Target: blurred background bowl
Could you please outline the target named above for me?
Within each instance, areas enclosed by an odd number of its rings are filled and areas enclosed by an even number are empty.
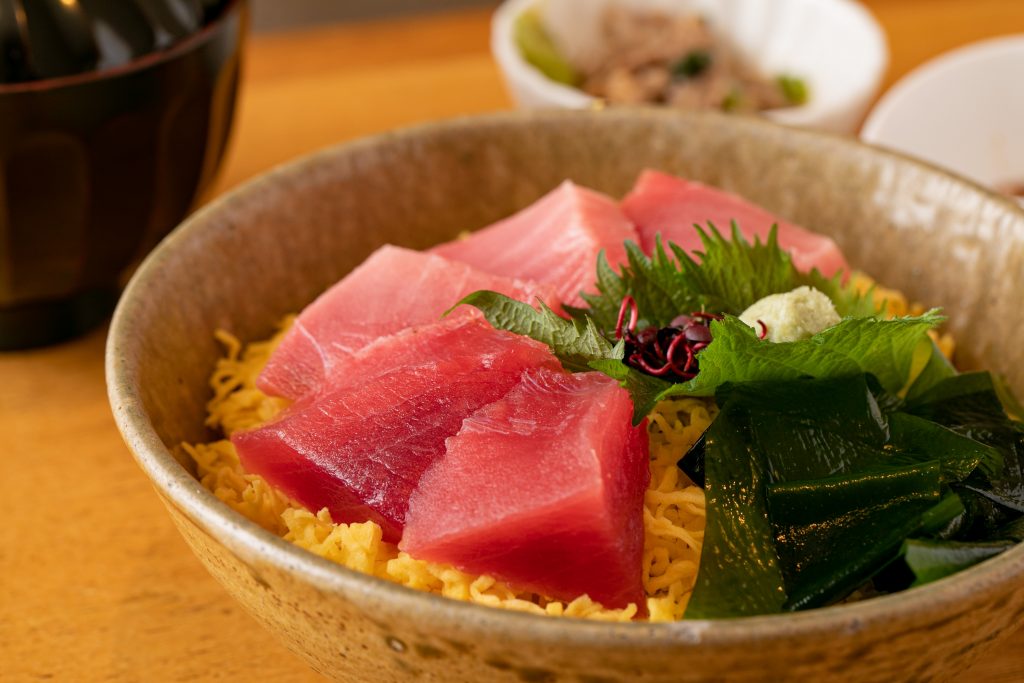
[[[517,112],[441,122],[355,141],[290,164],[246,184],[196,213],[149,256],[126,289],[111,326],[106,357],[109,398],[121,433],[190,547],[208,569],[254,616],[318,671],[342,681],[619,682],[935,681],[952,678],[1019,624],[1024,610],[1024,545],[924,587],[852,604],[784,615],[664,624],[606,624],[522,614],[441,598],[356,572],[299,548],[256,525],[220,501],[194,478],[194,465],[179,445],[210,439],[205,423],[210,374],[223,352],[214,331],[225,328],[246,342],[268,337],[285,314],[298,311],[385,242],[422,249],[511,214],[568,178],[618,197],[627,192],[642,168],[657,168],[735,191],[789,220],[833,236],[851,263],[914,300],[943,306],[958,341],[958,363],[965,369],[985,367],[1004,374],[1019,394],[1024,388],[1024,348],[1016,337],[1024,321],[1016,280],[992,274],[1019,273],[1024,265],[1024,211],[997,197],[919,162],[843,138],[778,126],[756,118],[654,109],[611,108],[604,111]]]
[[[601,16],[608,5],[678,14],[698,14],[708,19],[713,29],[726,37],[765,74],[789,74],[805,80],[811,96],[807,104],[762,112],[776,122],[842,133],[854,132],[879,88],[888,64],[888,49],[884,32],[872,15],[859,3],[849,0],[639,0],[506,0],[493,16],[490,46],[512,97],[520,108],[590,108],[600,101],[575,87],[553,81],[525,60],[515,40],[515,22],[524,12],[538,6],[552,36],[560,38],[568,53],[588,50],[599,37]]]
[[[1024,193],[1024,34],[983,41],[952,51],[925,64],[902,79],[884,95],[868,116],[860,135],[865,141],[886,146],[927,160],[957,172],[977,182],[999,190],[1015,185]]]
[[[245,1],[229,0],[211,22],[168,47],[114,67],[36,80],[0,84],[0,350],[38,346],[71,337],[101,322],[114,307],[123,273],[188,213],[198,195],[210,184],[225,148],[233,116],[245,19]],[[7,50],[12,26],[4,24],[2,37]]]

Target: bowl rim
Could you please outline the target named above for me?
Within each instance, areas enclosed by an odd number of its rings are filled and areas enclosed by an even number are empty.
[[[195,32],[163,49],[146,53],[124,64],[103,69],[33,80],[8,83],[0,83],[0,95],[42,92],[130,75],[171,61],[209,40],[222,29],[224,25],[241,12],[245,4],[245,0],[228,0],[218,16]]]
[[[869,144],[898,145],[897,141],[886,137],[883,132],[894,114],[901,109],[919,107],[914,102],[917,90],[925,84],[945,77],[951,70],[967,66],[975,67],[982,66],[992,58],[1004,55],[1009,50],[1016,50],[1024,54],[1024,33],[1014,33],[975,41],[939,54],[919,65],[904,75],[883,94],[867,114],[859,135],[861,140]]]
[[[843,98],[824,102],[819,108],[806,104],[762,111],[762,115],[783,124],[812,126],[857,109],[862,116],[868,99],[878,91],[889,65],[890,57],[887,36],[882,26],[868,8],[856,0],[813,0],[816,5],[830,4],[838,11],[846,12],[850,21],[857,25],[846,27],[862,31],[865,39],[872,44],[874,63],[863,88],[847,89]],[[519,16],[543,0],[504,0],[494,12],[491,24],[491,47],[494,58],[509,80],[522,83],[542,96],[552,106],[583,108],[604,106],[604,100],[588,94],[579,88],[552,80],[526,61],[513,38],[515,22]],[[789,0],[807,3],[809,0]]]
[[[874,153],[914,166],[918,171],[951,179],[999,203],[1023,221],[1024,208],[970,180],[904,154],[866,144],[845,136],[784,126],[754,117],[740,117],[712,112],[681,112],[655,108],[617,108],[598,112],[566,110],[502,112],[432,121],[338,144],[286,162],[228,192],[192,214],[152,251],[130,280],[114,314],[106,343],[105,368],[109,399],[116,424],[134,458],[162,498],[247,565],[268,563],[323,592],[405,614],[429,615],[432,624],[467,624],[496,633],[524,633],[531,639],[616,647],[732,646],[802,637],[819,637],[824,633],[849,635],[867,629],[874,623],[923,617],[941,607],[946,613],[974,598],[995,595],[1012,583],[1024,586],[1024,543],[959,573],[924,586],[860,602],[799,612],[716,620],[684,620],[676,622],[607,623],[568,617],[555,618],[483,606],[426,593],[352,570],[303,549],[266,530],[220,501],[183,467],[162,442],[144,408],[130,350],[137,344],[132,319],[146,304],[147,283],[161,279],[162,262],[174,257],[192,238],[210,229],[220,212],[260,200],[264,188],[299,178],[338,157],[430,134],[458,131],[466,126],[529,126],[565,118],[589,116],[642,116],[671,119],[678,117],[728,119],[741,129],[783,128],[799,139],[823,138],[845,148],[872,148]]]

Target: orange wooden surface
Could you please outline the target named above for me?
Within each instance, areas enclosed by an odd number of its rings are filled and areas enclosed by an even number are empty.
[[[190,554],[120,440],[108,411],[102,373],[103,329],[74,342],[33,352],[0,354],[0,681],[119,681],[234,680],[298,682],[321,680],[239,609]],[[509,104],[487,52],[488,17],[485,12],[475,12],[257,37],[251,42],[234,141],[216,190],[222,191],[289,158],[326,145],[421,120],[507,108]],[[977,38],[1024,31],[1024,0],[868,0],[889,33],[892,61],[887,83],[933,55]],[[1020,632],[959,681],[1011,683],[1024,680],[1024,634]]]

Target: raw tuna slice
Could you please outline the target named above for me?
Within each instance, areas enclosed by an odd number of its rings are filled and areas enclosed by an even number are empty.
[[[420,330],[417,343],[426,355],[412,360],[396,352],[404,344],[401,334],[368,348],[359,361],[379,368],[365,377],[300,399],[269,424],[231,435],[245,471],[258,474],[312,511],[328,508],[335,522],[359,522],[371,520],[382,526],[385,540],[399,540],[410,494],[425,469],[445,451],[445,439],[460,430],[463,419],[479,408],[498,399],[516,385],[525,370],[541,367],[560,369],[547,346],[518,335],[493,329],[483,320],[471,319],[455,324],[448,321]]]
[[[631,427],[632,401],[616,381],[597,373],[566,374],[542,369],[525,373],[519,385],[500,400],[468,417],[457,435],[447,440],[447,453],[425,473],[411,499],[405,532],[400,547],[416,558],[451,564],[468,572],[493,575],[517,587],[557,599],[570,600],[585,594],[609,608],[621,608],[632,602],[645,609],[641,573],[643,541],[643,499],[650,478],[645,427]]]
[[[691,252],[701,250],[702,245],[694,224],[705,227],[710,220],[724,235],[731,229],[731,222],[735,220],[745,237],[751,242],[755,236],[765,240],[773,223],[778,225],[778,244],[789,252],[797,269],[805,272],[816,268],[828,277],[848,267],[842,254],[833,240],[780,219],[764,209],[728,192],[658,172],[649,170],[642,173],[635,186],[622,202],[623,211],[636,224],[642,249],[649,254],[654,250],[656,234],[660,233],[663,243],[673,242]]]
[[[467,238],[434,247],[433,252],[499,275],[522,278],[554,284],[559,300],[566,304],[578,306],[583,303],[579,295],[580,290],[592,291],[596,276],[596,261],[599,251],[604,250],[610,263],[616,265],[625,261],[624,240],[637,240],[637,233],[616,202],[604,195],[567,181],[533,204],[510,217],[472,234]]]
[[[271,357],[258,379],[257,386],[267,394],[295,399],[320,386],[335,364],[372,341],[410,326],[434,322],[463,296],[480,289],[489,289],[532,304],[538,297],[554,307],[558,302],[551,286],[500,277],[439,256],[388,245],[377,250],[361,265],[304,309]],[[456,310],[452,315],[480,315],[468,306]]]

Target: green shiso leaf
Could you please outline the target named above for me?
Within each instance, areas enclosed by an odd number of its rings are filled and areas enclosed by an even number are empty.
[[[699,289],[684,286],[683,276],[674,260],[667,255],[661,244],[657,243],[653,257],[648,258],[634,242],[626,242],[629,272],[634,275],[628,285],[628,293],[636,300],[639,313],[638,329],[666,326],[681,313],[699,309],[708,304],[710,298]],[[613,331],[615,323],[614,319],[611,326]]]
[[[513,27],[515,43],[525,60],[550,79],[557,82],[574,86],[580,82],[580,77],[574,66],[563,56],[545,28],[540,12],[535,9],[529,9],[518,16]]]
[[[619,360],[607,360],[601,359],[589,362],[590,368],[601,372],[619,381],[621,385],[629,391],[634,406],[633,425],[639,425],[646,416],[652,412],[658,402],[672,384],[653,376],[638,371]]]
[[[919,347],[915,349],[911,372],[911,380],[906,392],[906,400],[913,400],[939,383],[957,374],[956,370],[930,337],[920,343]]]
[[[492,291],[481,290],[465,296],[455,306],[466,304],[476,307],[495,328],[526,336],[548,345],[566,368],[571,371],[590,371],[589,362],[599,359],[611,359],[617,354],[621,356],[621,347],[616,348],[601,334],[591,321],[567,320],[559,316],[542,302],[538,302],[541,309],[535,309],[529,305]]]
[[[763,297],[808,284],[828,294],[846,320],[809,340],[780,344],[764,344],[748,326],[731,317],[712,323],[713,342],[699,354],[700,374],[688,383],[671,384],[617,364],[604,363],[590,366],[622,381],[633,395],[637,421],[650,412],[660,399],[683,395],[711,396],[722,383],[767,379],[782,380],[803,376],[830,377],[866,372],[874,373],[893,394],[904,388],[911,373],[915,347],[929,343],[924,334],[943,320],[935,310],[917,318],[878,320],[871,290],[863,294],[842,285],[841,275],[827,279],[815,270],[808,274],[797,273],[788,254],[778,247],[775,227],[765,242],[747,243],[734,222],[731,239],[726,239],[712,224],[707,231],[698,228],[704,246],[699,262],[675,244],[670,244],[671,256],[657,240],[653,256],[647,257],[635,244],[626,242],[628,262],[618,274],[601,254],[597,264],[597,294],[583,294],[589,308],[568,311],[578,321],[591,321],[609,338],[613,335],[623,297],[633,296],[640,314],[638,328],[667,326],[677,315],[697,310],[738,313]],[[932,382],[942,378],[941,366],[937,365]]]
[[[731,239],[727,239],[709,222],[707,231],[695,225],[702,242],[701,258],[699,263],[678,245],[670,244],[670,248],[679,266],[679,272],[692,290],[704,294],[708,310],[720,313],[740,313],[756,301],[771,294],[789,291],[799,285],[793,283],[799,278],[788,254],[779,248],[777,242],[777,228],[773,226],[765,243],[755,238],[753,244],[747,242],[735,221],[731,226]]]
[[[591,308],[585,309],[562,306],[567,312],[575,320],[584,320],[589,317],[603,332],[608,339],[613,337],[623,298],[628,294],[625,281],[618,275],[608,262],[604,250],[598,254],[596,285],[599,295],[595,295],[585,292],[581,292],[581,296]],[[631,243],[627,242],[626,246],[628,255]]]
[[[793,287],[804,285],[812,287],[827,295],[832,301],[839,315],[844,318],[875,317],[882,316],[887,308],[887,302],[883,301],[880,305],[876,304],[874,298],[875,285],[863,292],[843,282],[844,273],[837,273],[829,279],[815,269],[805,274],[797,273],[794,277],[800,282]]]
[[[806,273],[797,272],[788,253],[778,247],[777,230],[774,226],[765,241],[748,242],[733,222],[729,240],[710,222],[706,230],[696,225],[703,245],[698,259],[672,243],[666,249],[658,238],[652,257],[646,256],[635,244],[627,243],[628,261],[617,274],[603,258],[599,259],[597,277],[597,294],[584,294],[588,308],[571,310],[571,315],[580,319],[588,315],[608,335],[613,331],[623,296],[630,295],[636,299],[641,318],[639,327],[668,325],[676,316],[698,310],[737,315],[763,297],[792,290],[801,286],[812,286],[829,296],[841,317],[865,317],[879,314],[871,291],[861,293],[851,286],[844,286],[841,273],[829,279],[816,270]]]
[[[907,382],[914,349],[929,331],[945,319],[934,310],[921,316],[883,320],[872,318],[848,318],[806,340],[782,343],[766,343],[758,339],[753,329],[732,316],[711,323],[713,342],[699,354],[700,372],[692,381],[671,386],[660,398],[683,395],[702,396],[712,395],[722,385],[728,382],[760,381],[764,380],[783,381],[806,376],[819,378],[836,377],[867,372],[876,376],[884,389],[897,393]]]
[[[1010,387],[1006,378],[1002,375],[992,374],[991,379],[993,383],[994,389],[1003,406],[1006,413],[1013,419],[1017,421],[1024,419],[1024,405],[1021,404]]]

